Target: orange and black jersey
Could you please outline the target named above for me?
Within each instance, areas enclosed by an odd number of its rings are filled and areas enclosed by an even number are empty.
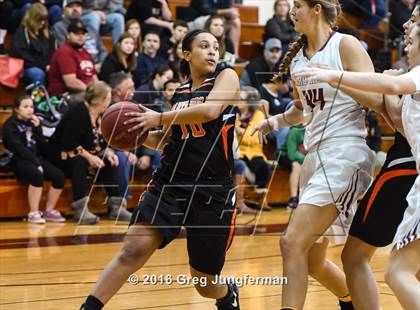
[[[204,123],[194,123],[182,125],[172,125],[172,134],[168,143],[164,148],[161,160],[161,167],[158,171],[158,174],[170,181],[178,179],[189,179],[197,181],[202,180],[223,180],[230,179],[232,175],[233,163],[233,156],[232,145],[234,137],[234,128],[236,116],[236,109],[233,103],[221,113],[217,119]],[[202,86],[191,92],[191,80],[177,89],[172,100],[172,110],[177,110],[184,109],[199,104],[213,104],[207,101],[207,97],[212,90],[216,79],[221,70],[216,69],[214,73],[202,82]],[[222,99],[223,94],[219,95]]]

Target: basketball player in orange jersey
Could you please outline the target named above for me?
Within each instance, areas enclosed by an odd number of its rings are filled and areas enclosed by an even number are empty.
[[[392,110],[397,112],[395,117],[390,113],[395,125],[405,136],[410,145],[416,164],[418,173],[420,169],[420,21],[408,29],[407,49],[407,55],[410,72],[394,76],[374,73],[339,72],[335,70],[328,70],[316,68],[305,68],[296,75],[310,81],[316,80],[332,84],[336,84],[339,78],[344,86],[360,90],[393,95],[406,94],[403,98],[401,105],[397,100],[391,100],[387,105]],[[418,277],[420,269],[420,176],[417,176],[406,198],[408,204],[401,223],[398,227],[394,240],[394,247],[392,251],[389,265],[385,273],[385,279],[396,295],[404,309],[420,309],[420,282]]]
[[[304,305],[309,274],[338,297],[341,309],[353,309],[344,273],[325,257],[329,240],[322,235],[346,235],[350,226],[358,196],[366,190],[370,182],[373,170],[374,156],[367,146],[365,140],[366,134],[365,115],[362,104],[382,114],[386,114],[385,107],[379,94],[361,94],[350,89],[345,92],[330,85],[302,79],[294,79],[294,97],[301,99],[295,101],[295,106],[283,114],[271,117],[258,125],[254,130],[259,132],[261,141],[268,132],[307,121],[304,144],[308,152],[302,167],[299,205],[292,215],[285,233],[280,242],[283,259],[283,275],[289,278],[288,285],[282,287],[282,309],[302,309]],[[357,39],[351,36],[335,32],[333,28],[340,10],[339,0],[295,0],[291,13],[296,31],[302,34],[291,46],[280,67],[280,72],[276,79],[285,79],[290,69],[292,76],[298,70],[311,64],[323,65],[339,70],[362,71],[375,71],[370,58]]]
[[[104,270],[91,293],[80,309],[101,309],[125,282],[130,275],[142,267],[156,250],[164,247],[177,237],[182,226],[186,227],[188,252],[191,276],[207,280],[194,285],[201,296],[215,299],[217,308],[223,310],[239,310],[239,299],[237,286],[233,284],[212,283],[220,275],[225,259],[225,255],[232,241],[235,217],[235,193],[233,189],[232,176],[233,160],[232,147],[235,119],[235,105],[239,98],[239,81],[235,72],[230,68],[220,69],[216,68],[219,58],[219,47],[217,39],[207,31],[195,30],[185,35],[182,44],[185,60],[182,65],[183,74],[190,77],[189,81],[177,89],[172,100],[173,111],[158,113],[148,109],[145,113],[127,113],[133,117],[127,123],[133,123],[132,130],[142,127],[144,131],[163,125],[163,129],[150,132],[144,144],[149,148],[163,150],[160,168],[153,174],[153,178],[133,214],[128,232],[122,248]]]

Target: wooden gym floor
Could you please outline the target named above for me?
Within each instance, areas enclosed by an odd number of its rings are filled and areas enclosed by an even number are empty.
[[[19,222],[0,222],[0,309],[77,309],[89,292],[102,269],[120,247],[127,225],[104,220],[95,226],[78,226],[70,220],[64,224],[48,223],[42,226]],[[282,262],[278,244],[281,233],[285,228],[290,214],[284,209],[274,209],[270,212],[264,212],[257,218],[250,215],[239,215],[237,219],[237,233],[231,248],[228,253],[222,276],[244,277],[247,273],[250,277],[282,277]],[[126,283],[104,309],[145,309],[194,310],[215,309],[214,302],[199,296],[192,285],[182,285],[181,279],[170,285],[135,285]],[[153,275],[171,275],[174,280],[179,275],[189,276],[188,262],[185,239],[181,237],[175,240],[166,248],[156,252],[141,271],[136,273],[140,280]],[[245,285],[240,291],[241,309],[279,309],[281,300],[281,286],[269,285]],[[379,249],[372,262],[373,270],[379,285],[383,310],[401,309],[393,293],[384,282],[384,272],[390,248]],[[337,310],[337,301],[335,297],[314,280],[310,279],[305,309],[322,310],[331,309]],[[342,246],[329,248],[329,258],[339,264]]]

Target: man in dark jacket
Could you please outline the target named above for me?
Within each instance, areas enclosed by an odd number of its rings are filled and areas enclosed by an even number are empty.
[[[67,28],[71,21],[79,21],[82,13],[82,5],[81,0],[68,0],[65,5],[63,19],[59,22],[54,25],[54,35],[56,39],[58,46],[62,46],[66,42],[67,38]],[[102,39],[97,31],[91,27],[85,25],[87,30],[86,41],[84,47],[92,57],[94,59],[95,65],[96,70],[99,71],[101,64],[106,57],[108,53],[106,48],[103,43]]]
[[[264,46],[263,54],[251,60],[249,64],[245,68],[240,78],[240,82],[241,86],[251,86],[260,90],[261,85],[272,79],[273,73],[278,71],[277,68],[278,68],[282,53],[282,45],[279,39],[273,38],[267,40]]]

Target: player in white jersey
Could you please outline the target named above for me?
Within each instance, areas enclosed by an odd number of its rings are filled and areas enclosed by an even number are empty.
[[[379,94],[364,94],[351,90],[344,92],[327,84],[298,78],[294,80],[295,84],[294,91],[296,100],[294,106],[285,113],[272,117],[261,123],[253,131],[259,131],[260,139],[264,139],[268,132],[306,121],[305,145],[309,151],[303,164],[300,185],[300,198],[299,205],[292,215],[285,234],[280,241],[283,259],[283,274],[291,280],[287,286],[283,286],[282,303],[283,309],[301,309],[304,304],[309,274],[340,298],[341,309],[352,309],[344,274],[340,269],[325,258],[329,239],[319,237],[328,234],[345,237],[353,214],[357,198],[368,186],[371,180],[374,158],[365,141],[366,132],[363,109],[358,103],[365,105],[382,114],[386,112]],[[340,9],[339,1],[330,0],[295,0],[291,14],[295,24],[295,29],[303,35],[292,45],[281,66],[277,79],[285,79],[291,65],[291,73],[310,64],[322,64],[338,70],[363,71],[374,72],[370,58],[357,39],[351,36],[333,32],[333,26]]]
[[[307,68],[296,74],[298,77],[310,80],[318,80],[335,85],[340,78],[343,85],[361,90],[386,94],[412,94],[405,96],[400,112],[394,118],[397,123],[401,115],[403,131],[411,147],[413,155],[416,161],[417,171],[420,172],[420,25],[418,21],[410,32],[408,38],[407,53],[410,72],[396,76],[373,73],[366,73],[342,72],[317,68]],[[402,306],[406,309],[420,309],[420,283],[417,277],[420,270],[420,176],[418,176],[407,197],[408,206],[404,214],[403,220],[398,229],[394,241],[395,246],[392,251],[390,262],[385,275],[385,279],[395,293]]]

